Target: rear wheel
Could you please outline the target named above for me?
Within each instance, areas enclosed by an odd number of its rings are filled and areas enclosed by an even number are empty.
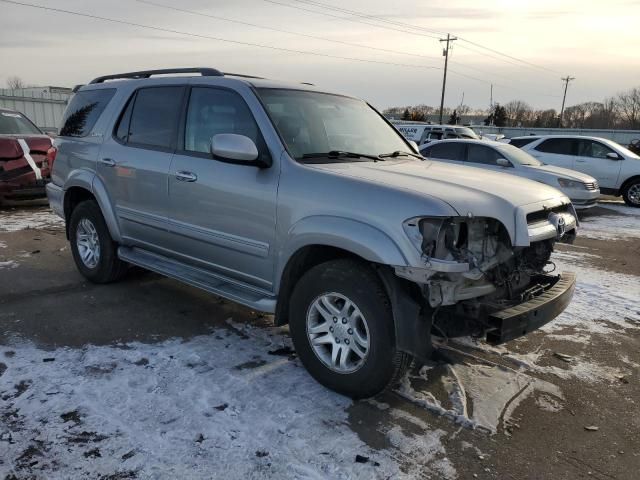
[[[625,188],[622,193],[623,198],[626,204],[633,207],[640,208],[640,179],[635,179],[628,184]]]
[[[389,300],[379,279],[370,266],[353,260],[344,259],[327,262],[312,268],[303,276],[294,289],[291,300],[290,329],[296,350],[302,362],[313,377],[326,387],[354,398],[370,397],[395,384],[407,369],[412,357],[395,349],[393,318]]]
[[[119,259],[117,255],[117,244],[112,240],[98,204],[92,200],[88,200],[79,204],[72,212],[69,222],[69,238],[73,257],[77,267],[81,274],[91,281],[97,283],[110,283],[123,277],[127,269],[127,264]]]

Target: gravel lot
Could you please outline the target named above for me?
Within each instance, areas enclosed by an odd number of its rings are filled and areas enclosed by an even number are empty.
[[[553,258],[558,269],[577,271],[577,293],[568,310],[542,330],[495,349],[469,338],[448,341],[439,351],[438,362],[412,370],[395,391],[357,403],[319,387],[306,373],[293,352],[286,328],[273,328],[269,318],[165,278],[135,268],[122,283],[105,286],[88,284],[75,270],[60,221],[44,207],[12,208],[0,212],[0,479],[45,478],[188,478],[328,478],[364,478],[637,479],[640,461],[640,212],[616,202],[606,202],[584,214],[580,237],[574,246],[559,246]]]

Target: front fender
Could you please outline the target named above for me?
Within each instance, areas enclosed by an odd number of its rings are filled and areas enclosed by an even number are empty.
[[[388,265],[409,265],[407,259],[397,244],[384,232],[373,226],[348,218],[324,215],[306,217],[296,223],[290,228],[278,254],[278,266],[276,278],[276,292],[279,287],[281,278],[285,267],[289,259],[300,249],[312,245],[323,245],[343,249],[371,262]]]

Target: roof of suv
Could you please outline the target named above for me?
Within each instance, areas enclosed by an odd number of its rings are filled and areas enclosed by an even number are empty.
[[[108,75],[95,78],[89,84],[77,86],[74,91],[83,90],[96,87],[101,88],[104,84],[109,86],[105,88],[112,88],[122,82],[127,84],[131,82],[161,84],[168,80],[183,78],[211,79],[213,83],[221,84],[220,79],[224,83],[231,84],[237,82],[257,88],[275,88],[292,89],[328,93],[335,93],[320,89],[311,83],[301,82],[302,83],[273,80],[255,76],[223,72],[210,68],[172,68],[174,69],[151,70]],[[179,73],[183,76],[165,76]],[[340,93],[335,94],[352,97]],[[184,74],[189,74],[185,78]]]

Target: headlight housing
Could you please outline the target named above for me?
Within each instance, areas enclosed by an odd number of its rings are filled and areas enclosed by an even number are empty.
[[[564,188],[586,189],[586,185],[583,183],[578,181],[570,180],[563,178],[558,178],[557,180],[559,185]]]
[[[454,252],[457,252],[466,246],[467,238],[467,223],[462,219],[425,217],[416,217],[407,220],[402,224],[405,232],[418,251],[427,257],[443,260],[457,260]]]

